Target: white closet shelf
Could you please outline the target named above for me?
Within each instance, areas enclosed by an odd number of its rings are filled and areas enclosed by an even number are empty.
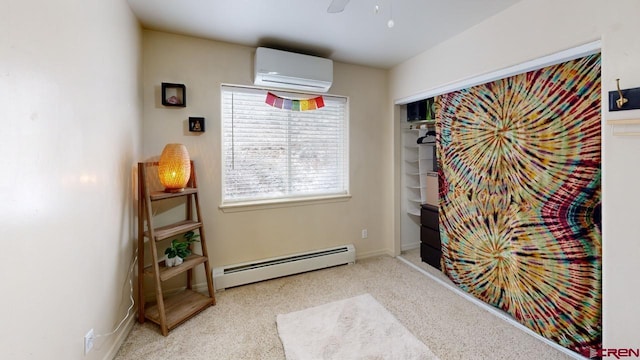
[[[418,209],[411,209],[407,210],[407,213],[411,215],[420,216],[421,214],[420,210]]]
[[[640,125],[640,119],[616,119],[614,120],[607,120],[606,123],[607,125],[611,125],[613,129],[616,125]],[[633,132],[628,132],[624,131],[620,132],[616,132],[617,131],[612,131],[612,135],[617,136],[640,136],[640,132],[637,131]]]
[[[640,118],[638,119],[623,119],[611,120],[607,120],[607,124],[610,125],[640,125]]]
[[[420,120],[408,122],[404,125],[404,128],[408,130],[413,130],[426,129],[430,127],[435,126],[436,122],[435,118],[432,120]]]

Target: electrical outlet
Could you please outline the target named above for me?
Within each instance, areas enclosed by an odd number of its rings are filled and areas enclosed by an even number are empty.
[[[364,239],[368,238],[368,230],[366,229],[362,229],[361,236],[362,239]]]
[[[90,352],[90,351],[93,347],[95,339],[94,330],[90,329],[84,337],[84,351],[85,355]]]

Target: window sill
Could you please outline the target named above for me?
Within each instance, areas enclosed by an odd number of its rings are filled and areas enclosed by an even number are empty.
[[[342,195],[322,196],[314,197],[296,198],[256,201],[238,202],[218,205],[223,212],[228,213],[237,212],[258,210],[280,208],[299,206],[347,201],[352,198],[350,194],[346,194]]]

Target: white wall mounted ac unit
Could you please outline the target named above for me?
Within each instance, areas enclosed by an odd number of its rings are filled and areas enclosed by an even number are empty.
[[[333,77],[333,61],[329,59],[261,47],[256,48],[254,67],[254,84],[260,86],[317,92],[327,92],[332,85]]]

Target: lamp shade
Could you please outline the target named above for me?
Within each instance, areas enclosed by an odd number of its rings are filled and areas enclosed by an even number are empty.
[[[181,144],[167,144],[163,150],[159,162],[158,172],[160,181],[165,187],[165,192],[179,192],[183,191],[189,180],[191,171],[191,165],[188,152],[185,146]]]

